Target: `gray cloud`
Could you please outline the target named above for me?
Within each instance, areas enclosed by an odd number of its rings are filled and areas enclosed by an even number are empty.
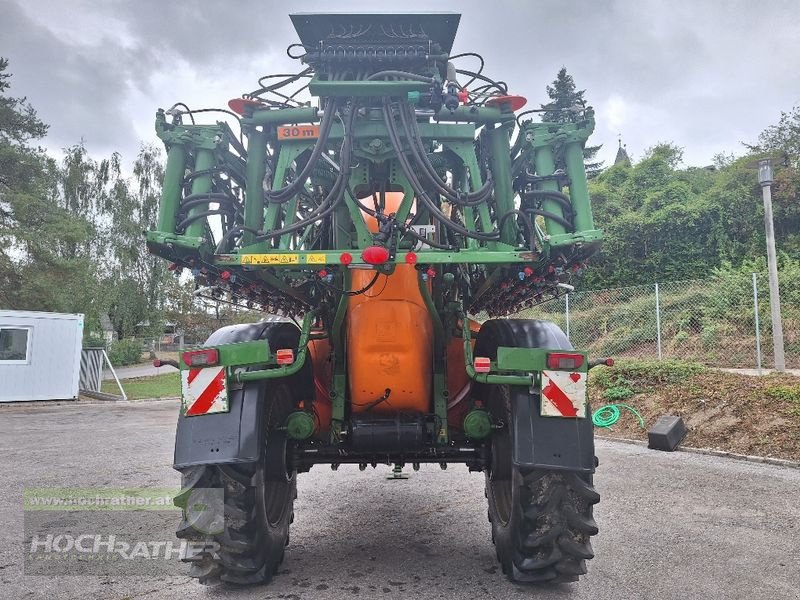
[[[800,42],[796,33],[796,4],[793,0],[696,2],[543,0],[493,2],[466,0],[451,7],[463,13],[455,51],[477,51],[485,56],[489,75],[507,81],[514,92],[527,96],[532,107],[546,100],[545,87],[563,64],[597,110],[598,126],[593,143],[604,143],[603,158],[612,160],[619,131],[636,157],[657,141],[672,140],[686,148],[686,162],[706,165],[717,151],[742,151],[738,141],[751,141],[783,111],[800,102]],[[297,11],[375,12],[376,2],[349,0],[333,4],[316,0],[299,3],[258,0],[218,2],[184,0],[179,2],[74,0],[70,2],[4,0],[0,25],[0,52],[12,60],[14,94],[27,94],[51,127],[48,145],[54,149],[86,138],[91,151],[101,153],[120,148],[130,157],[140,139],[152,141],[152,112],[180,98],[195,106],[218,104],[253,88],[259,74],[301,68],[284,55],[285,46],[296,40],[287,13]],[[408,0],[399,7],[407,12],[447,8],[417,0]],[[385,3],[376,8],[397,9],[398,5]]]

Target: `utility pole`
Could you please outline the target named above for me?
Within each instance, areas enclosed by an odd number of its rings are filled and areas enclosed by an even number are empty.
[[[785,359],[778,276],[776,258],[771,190],[773,179],[772,168],[770,158],[758,161],[758,175],[763,197],[769,279],[770,301],[775,369],[780,372],[785,372]]]

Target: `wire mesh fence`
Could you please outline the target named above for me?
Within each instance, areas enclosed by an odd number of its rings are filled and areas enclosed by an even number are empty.
[[[690,360],[718,367],[747,368],[770,368],[774,366],[768,280],[766,274],[739,275],[731,274],[700,280],[679,281],[621,288],[571,293],[515,315],[519,318],[535,318],[553,321],[565,331],[576,348],[585,349],[594,355],[624,358],[649,358]],[[792,301],[795,290],[790,287],[783,296],[782,311],[786,368],[800,368],[800,305]]]

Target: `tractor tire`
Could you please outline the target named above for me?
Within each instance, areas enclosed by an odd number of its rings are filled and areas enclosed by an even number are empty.
[[[512,582],[525,584],[544,583],[552,584],[577,581],[579,576],[587,572],[586,561],[594,556],[589,538],[599,532],[593,517],[593,507],[601,498],[592,486],[592,475],[580,472],[520,467],[513,464],[510,424],[512,394],[529,394],[528,390],[521,387],[487,385],[480,388],[480,396],[490,411],[493,422],[501,426],[492,433],[489,465],[486,471],[486,491],[492,538],[502,570]],[[489,320],[482,325],[475,351],[476,355],[496,358],[498,346],[571,349],[568,339],[555,324],[543,321],[512,319]]]
[[[182,470],[182,489],[175,503],[184,507],[184,516],[176,537],[194,542],[182,560],[191,564],[190,575],[203,584],[215,584],[219,581],[232,584],[245,585],[268,583],[283,560],[285,547],[289,544],[289,525],[293,520],[293,503],[296,497],[296,472],[290,465],[287,434],[274,428],[282,424],[295,403],[290,381],[278,381],[270,384],[266,392],[265,442],[260,460],[255,463],[195,466]],[[204,494],[221,501],[215,513],[199,517],[192,511],[192,500],[204,503]],[[211,493],[201,491],[211,489]]]
[[[506,576],[514,583],[560,583],[577,581],[578,576],[587,573],[586,560],[594,556],[590,541],[591,536],[597,534],[598,529],[592,515],[593,505],[599,502],[600,495],[593,489],[591,475],[572,472],[518,467],[512,464],[510,434],[507,426],[493,433],[491,445],[491,462],[486,474],[486,494],[488,498],[489,514],[497,557]],[[508,423],[510,414],[509,386],[494,386],[489,405],[494,421]]]

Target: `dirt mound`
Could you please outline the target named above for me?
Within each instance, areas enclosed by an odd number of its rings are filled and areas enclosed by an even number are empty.
[[[711,370],[697,364],[677,361],[621,361],[612,368],[601,367],[592,371],[590,379],[590,397],[594,411],[608,403],[625,403],[640,412],[648,428],[663,414],[682,416],[689,431],[682,445],[721,450],[738,453],[795,460],[800,460],[800,377],[772,374],[760,378]],[[621,419],[610,428],[596,428],[597,434],[623,438],[647,440],[647,436],[635,416],[623,409]]]

